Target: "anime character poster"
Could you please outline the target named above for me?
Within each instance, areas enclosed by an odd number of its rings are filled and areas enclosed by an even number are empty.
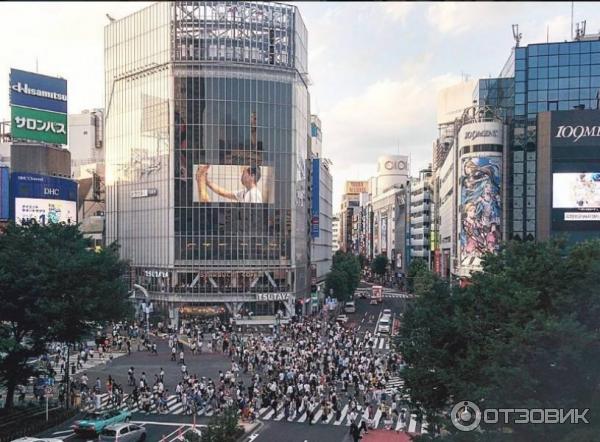
[[[493,253],[498,250],[501,237],[501,215],[502,211],[501,188],[501,170],[502,161],[501,157],[475,157],[462,159],[460,185],[461,196],[460,213],[460,260],[461,266],[470,267],[479,266],[483,255],[488,252]]]

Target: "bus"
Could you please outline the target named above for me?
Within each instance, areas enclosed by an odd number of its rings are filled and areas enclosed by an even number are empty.
[[[372,285],[372,292],[370,304],[378,304],[383,302],[383,287],[374,285],[373,287]]]

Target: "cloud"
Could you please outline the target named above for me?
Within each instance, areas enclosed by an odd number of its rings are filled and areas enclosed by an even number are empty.
[[[415,63],[412,68],[412,75],[406,75],[406,71],[410,69],[408,64],[398,78],[380,80],[371,84],[358,94],[341,100],[331,107],[322,111],[324,155],[332,159],[334,179],[334,208],[337,208],[344,181],[348,179],[364,179],[374,174],[377,157],[386,154],[411,154],[414,171],[431,161],[431,144],[436,135],[435,103],[438,89],[457,83],[460,79],[457,75],[450,74],[429,78],[422,76],[429,63]]]
[[[499,19],[505,17],[512,15],[516,15],[522,10],[524,5],[519,2],[437,2],[430,5],[427,11],[427,17],[429,24],[442,34],[459,34],[477,29],[488,28],[499,23]],[[488,39],[492,35],[487,35]]]
[[[415,5],[413,3],[405,2],[394,2],[392,3],[385,3],[385,13],[386,17],[393,19],[391,20],[399,21],[404,24],[408,16],[414,9]]]

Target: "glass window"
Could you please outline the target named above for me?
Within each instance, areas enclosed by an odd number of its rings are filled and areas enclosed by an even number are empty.
[[[544,79],[548,78],[548,69],[546,68],[538,68],[538,78]]]
[[[558,89],[559,85],[559,79],[555,78],[553,78],[548,80],[548,89]]]
[[[535,185],[531,184],[526,186],[526,195],[529,196],[535,196]]]
[[[535,239],[535,220],[528,220],[526,223],[527,236],[528,235],[530,235],[534,237]]]
[[[569,98],[569,91],[568,89],[564,89],[559,91],[559,100],[561,101],[568,100]]]
[[[590,73],[592,76],[595,75],[600,75],[600,65],[592,65],[591,68]]]
[[[530,113],[537,113],[537,104],[535,103],[529,103],[527,106],[527,112]]]
[[[592,41],[591,43],[590,41],[591,51],[592,52],[600,52],[600,41]]]
[[[559,56],[557,55],[550,55],[548,58],[548,66],[558,66],[559,62]]]
[[[513,153],[514,161],[516,162],[520,162],[524,161],[524,152],[522,151],[514,151]]]
[[[590,94],[590,90],[586,88],[582,88],[584,89],[580,89],[580,98],[583,99],[587,99],[592,98]]]
[[[558,90],[553,89],[548,91],[548,100],[558,100]]]
[[[528,101],[537,101],[537,91],[529,91],[528,94]]]
[[[591,57],[589,53],[584,53],[580,54],[580,64],[584,65],[585,64],[590,64]]]
[[[528,60],[528,67],[530,68],[537,67],[538,65],[538,58],[534,56],[533,58],[531,55],[531,53]]]
[[[518,71],[525,70],[526,66],[526,63],[524,59],[522,60],[516,60],[515,63],[515,70]]]
[[[600,53],[593,53],[592,55],[591,53],[590,60],[591,64],[600,64]]]
[[[580,67],[577,65],[575,66],[570,66],[569,69],[569,76],[574,77],[579,76],[580,71]]]
[[[548,70],[548,78],[557,78],[558,76],[558,67],[549,67]]]
[[[523,82],[517,82],[515,85],[515,92],[517,93],[521,93],[525,92],[525,83]]]
[[[559,89],[568,89],[569,87],[569,79],[567,78],[560,78],[559,81]]]
[[[569,64],[569,56],[568,54],[564,54],[559,56],[559,65],[561,66],[565,66]]]
[[[528,162],[528,166],[531,167],[532,163],[533,165],[535,164],[531,162],[536,160],[535,152],[527,152],[526,157],[526,158]]]
[[[548,80],[546,79],[539,79],[538,81],[537,79],[538,90],[544,90],[548,89]]]
[[[590,75],[591,69],[589,65],[584,65],[580,66],[580,76],[584,76],[586,77]]]
[[[550,101],[549,103],[548,101],[548,111],[554,111],[558,110],[558,102],[554,101]]]
[[[522,174],[514,174],[514,178],[513,179],[514,183],[512,184],[517,185],[523,185],[524,183],[524,175]]]
[[[515,115],[522,116],[525,114],[525,109],[524,105],[516,105],[515,108]]]
[[[515,104],[524,104],[525,102],[525,95],[523,94],[516,94],[515,97]]]
[[[514,234],[517,235],[522,238],[523,236],[522,227],[523,229],[522,216],[518,219],[520,220],[514,220],[513,222],[513,226]]]
[[[569,110],[569,105],[568,101],[560,101],[558,104],[558,110]]]
[[[547,96],[547,91],[545,90],[542,90],[538,91],[538,101],[545,101],[548,99]]]
[[[599,87],[600,85],[600,77],[592,77],[590,81],[590,85],[592,88]]]
[[[515,58],[516,60],[520,60],[525,59],[526,49],[528,48],[522,47],[520,48],[516,48],[515,53]]]
[[[538,86],[538,80],[530,80],[528,83],[528,89],[529,91],[536,90],[538,89],[537,84]]]
[[[513,186],[513,194],[515,198],[524,196],[523,195],[523,186],[520,186],[517,185]]]
[[[580,42],[579,44],[581,54],[582,53],[591,51],[590,50],[590,43],[589,41],[587,42]]]
[[[515,81],[525,81],[526,77],[525,75],[525,71],[517,71],[515,74]]]
[[[580,58],[579,54],[570,54],[569,57],[569,64],[572,65],[579,65],[580,63]]]
[[[521,173],[521,175],[524,171],[524,164],[522,163],[516,163],[513,165],[513,169],[515,173]]]
[[[529,208],[535,208],[536,203],[535,200],[535,196],[528,196],[526,199],[526,206]],[[535,194],[535,188],[533,193]]]
[[[548,45],[548,51],[549,55],[553,55],[558,54],[559,50],[559,44],[557,43],[553,43]]]
[[[560,67],[559,68],[559,76],[562,77],[568,77],[569,75],[569,66],[562,66]]]
[[[569,54],[569,44],[567,43],[559,43],[559,54]]]
[[[572,100],[577,100],[580,98],[579,95],[579,89],[570,89],[569,92],[569,99]]]
[[[527,48],[529,49],[528,52],[529,57],[536,56],[538,52],[538,46],[536,45],[531,45]]]
[[[543,45],[539,45],[538,50],[538,54],[539,56],[544,55],[548,55],[548,45],[546,44],[541,44]]]
[[[529,68],[528,71],[528,78],[531,79],[537,79],[537,68]]]
[[[579,78],[577,77],[573,77],[569,78],[569,88],[579,88],[580,84],[579,83]]]
[[[570,42],[569,45],[569,53],[572,54],[578,54],[580,51],[580,46],[579,42]]]

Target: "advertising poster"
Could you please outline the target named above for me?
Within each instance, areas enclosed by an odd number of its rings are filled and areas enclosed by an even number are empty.
[[[46,199],[20,198],[15,199],[15,220],[17,224],[22,224],[23,221],[34,219],[40,224],[65,222],[66,224],[76,223],[77,218],[76,201],[66,201]]]
[[[600,209],[600,172],[586,173],[553,173],[553,209],[580,209],[585,210],[596,209]]]
[[[34,140],[54,144],[67,144],[67,114],[58,113],[15,106],[11,106],[11,134],[14,139]]]
[[[383,216],[382,214],[381,221],[381,251],[383,252],[387,252],[388,238],[387,239],[388,230],[387,215]]]
[[[193,193],[193,201],[201,203],[225,202],[274,204],[274,175],[272,167],[255,165],[244,166],[230,165],[201,165],[194,165],[193,171],[195,182]]]
[[[501,173],[502,159],[498,156],[484,157],[462,158],[461,165],[460,190],[461,194],[460,202],[460,260],[462,266],[479,266],[481,258],[485,253],[492,253],[497,252],[501,238],[501,215],[502,211],[501,188]]]

